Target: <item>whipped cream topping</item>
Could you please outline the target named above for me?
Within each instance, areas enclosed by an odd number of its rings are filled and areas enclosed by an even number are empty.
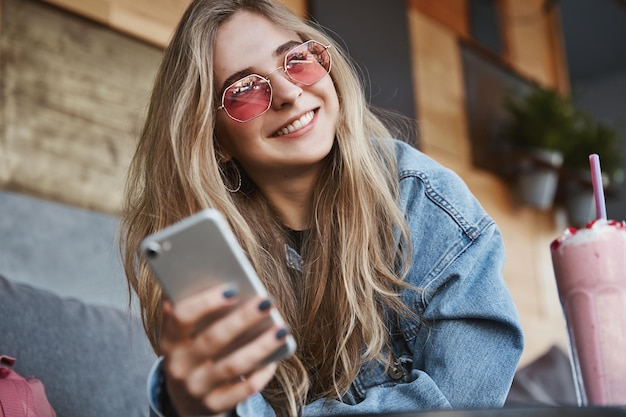
[[[571,227],[565,230],[563,234],[552,242],[550,247],[553,251],[565,244],[568,245],[575,245],[597,240],[608,233],[613,232],[620,232],[626,240],[626,221],[597,219],[590,222],[584,227],[579,229]]]
[[[295,131],[309,124],[313,120],[315,113],[314,111],[309,111],[303,115],[298,119],[292,122],[292,123],[277,131],[277,136],[282,136]]]

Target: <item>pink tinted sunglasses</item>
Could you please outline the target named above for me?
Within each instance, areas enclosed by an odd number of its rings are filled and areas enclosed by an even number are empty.
[[[282,66],[274,70],[264,77],[257,74],[250,74],[229,85],[222,94],[221,104],[216,110],[224,110],[231,119],[240,122],[247,122],[265,113],[270,108],[272,97],[272,89],[269,76],[275,72],[282,69],[292,81],[305,85],[311,85],[322,79],[331,70],[331,57],[328,51],[331,45],[326,46],[314,40],[309,40],[295,47],[287,52]]]

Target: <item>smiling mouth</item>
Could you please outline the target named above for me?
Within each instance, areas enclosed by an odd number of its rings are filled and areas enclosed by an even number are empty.
[[[315,115],[315,111],[312,110],[306,113],[299,118],[288,125],[282,128],[276,132],[275,136],[279,137],[291,133],[304,127],[311,123]]]

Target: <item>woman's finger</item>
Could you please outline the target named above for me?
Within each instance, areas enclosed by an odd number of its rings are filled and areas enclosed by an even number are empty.
[[[251,342],[266,330],[272,323],[269,317],[272,306],[270,300],[256,297],[240,305],[235,309],[225,308],[226,314],[210,323],[205,323],[206,327],[196,334],[187,332],[187,336],[171,335],[166,332],[162,335],[161,342],[162,352],[165,356],[164,366],[169,377],[179,385],[190,385],[186,389],[194,395],[210,390],[215,386],[229,381],[233,377],[227,374],[217,375],[212,371],[213,363],[217,362],[221,357],[231,354],[240,347]],[[164,322],[168,323],[165,329],[176,324],[180,325],[181,319],[176,316],[172,305],[166,301],[164,308]],[[258,361],[254,356],[248,359],[252,366],[258,366]],[[188,329],[197,327],[197,322],[187,324]],[[245,368],[239,373],[244,374],[250,372],[252,368]],[[209,308],[209,312],[222,311],[223,309],[216,310]],[[205,317],[199,315],[196,319],[202,321]],[[169,328],[174,331],[174,327]]]
[[[217,359],[220,355],[232,353],[236,349],[255,338],[272,325],[269,317],[272,306],[271,299],[256,297],[247,301],[228,314],[206,327],[196,334],[189,348],[194,355],[202,360],[209,358]]]
[[[271,380],[274,376],[276,369],[276,364],[273,363],[257,369],[245,377],[235,379],[219,386],[210,391],[202,391],[200,395],[192,396],[188,391],[182,392],[179,386],[173,386],[168,383],[168,391],[176,409],[180,415],[214,415],[231,411],[235,408],[237,404],[243,401],[251,395],[261,391]],[[171,395],[176,392],[178,395]]]
[[[258,368],[246,376],[237,378],[230,383],[218,387],[205,395],[203,399],[203,403],[208,413],[218,413],[233,410],[237,404],[243,401],[251,395],[263,390],[272,379],[274,377],[277,365],[274,362],[261,368]]]
[[[240,380],[242,376],[247,376],[256,372],[268,357],[286,343],[287,329],[275,326],[266,331],[248,344],[222,357],[218,360],[209,360],[196,366],[186,375],[182,378],[189,395],[196,397],[215,390],[222,386],[227,386]],[[173,378],[181,375],[172,375]]]
[[[191,337],[198,329],[207,317],[223,314],[238,302],[237,289],[229,285],[221,285],[219,286],[189,297],[181,301],[174,305],[168,301],[164,301],[161,341],[164,349],[169,343],[175,343],[180,340]]]

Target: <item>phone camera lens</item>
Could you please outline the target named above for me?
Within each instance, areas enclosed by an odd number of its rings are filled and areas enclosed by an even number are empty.
[[[159,243],[155,242],[150,242],[147,246],[145,250],[145,253],[147,257],[152,259],[157,257],[160,255],[161,251],[161,246]]]

